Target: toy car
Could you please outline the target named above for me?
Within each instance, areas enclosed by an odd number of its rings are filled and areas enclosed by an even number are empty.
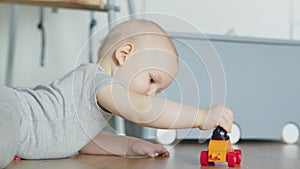
[[[229,167],[233,167],[237,164],[240,164],[242,159],[242,154],[241,150],[238,149],[234,150],[231,145],[231,143],[228,136],[226,131],[221,127],[217,127],[213,132],[213,134],[208,146],[208,151],[201,151],[200,158],[200,164],[203,166],[207,166],[213,164],[215,163],[213,162],[227,162]]]

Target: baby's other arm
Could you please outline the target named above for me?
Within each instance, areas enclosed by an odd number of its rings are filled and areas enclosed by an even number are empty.
[[[133,93],[129,91],[124,87],[120,85],[116,84],[111,84],[105,86],[98,91],[96,96],[99,104],[112,113],[122,117],[128,120],[141,125],[150,127],[159,128],[173,129],[184,128],[198,128],[206,130],[211,129],[217,126],[223,127],[226,131],[231,132],[231,128],[233,120],[233,114],[230,110],[225,107],[221,105],[216,105],[210,108],[206,109],[197,108],[190,106],[182,104],[163,98],[155,96],[146,96]]]
[[[102,131],[96,137],[80,150],[80,153],[84,154],[103,155],[110,155],[129,156],[146,155],[150,157],[155,157],[156,154],[160,154],[164,156],[169,156],[169,153],[162,145],[158,144],[154,144],[141,139],[125,136],[120,136],[112,134]]]

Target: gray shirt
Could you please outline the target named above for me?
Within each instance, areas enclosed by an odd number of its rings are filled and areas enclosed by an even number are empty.
[[[25,88],[20,88],[16,90],[21,102],[22,107],[21,118],[20,144],[17,155],[23,158],[28,159],[58,158],[67,157],[74,155],[102,130],[106,126],[107,122],[111,115],[98,107],[96,99],[96,92],[105,85],[111,83],[121,83],[117,81],[113,81],[112,77],[105,73],[102,68],[94,64],[84,64],[79,66],[62,78],[49,85],[41,85],[37,86],[33,89]]]

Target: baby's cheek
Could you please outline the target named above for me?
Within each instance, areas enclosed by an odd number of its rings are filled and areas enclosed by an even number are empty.
[[[132,81],[134,82],[129,85],[129,89],[130,91],[138,94],[145,95],[145,92],[146,94],[148,88],[147,88],[148,86],[141,83],[136,82]]]

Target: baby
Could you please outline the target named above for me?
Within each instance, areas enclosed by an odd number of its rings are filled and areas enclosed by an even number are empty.
[[[149,127],[169,129],[190,128],[196,128],[207,130],[219,126],[230,132],[233,119],[233,112],[221,105],[216,105],[209,108],[198,108],[174,102],[154,95],[165,89],[172,81],[176,74],[178,67],[178,55],[174,45],[163,29],[152,21],[136,19],[124,22],[114,27],[105,38],[98,52],[98,64],[81,64],[62,78],[48,85],[39,85],[33,89],[27,88],[12,89],[4,86],[0,87],[0,168],[6,167],[15,155],[25,159],[41,159],[69,157],[79,152],[87,154],[128,156],[145,155],[153,157],[158,153],[169,157],[169,152],[161,145],[151,143],[141,139],[125,136],[120,136],[104,132],[103,128],[107,125],[107,120],[114,114],[140,125]]]

